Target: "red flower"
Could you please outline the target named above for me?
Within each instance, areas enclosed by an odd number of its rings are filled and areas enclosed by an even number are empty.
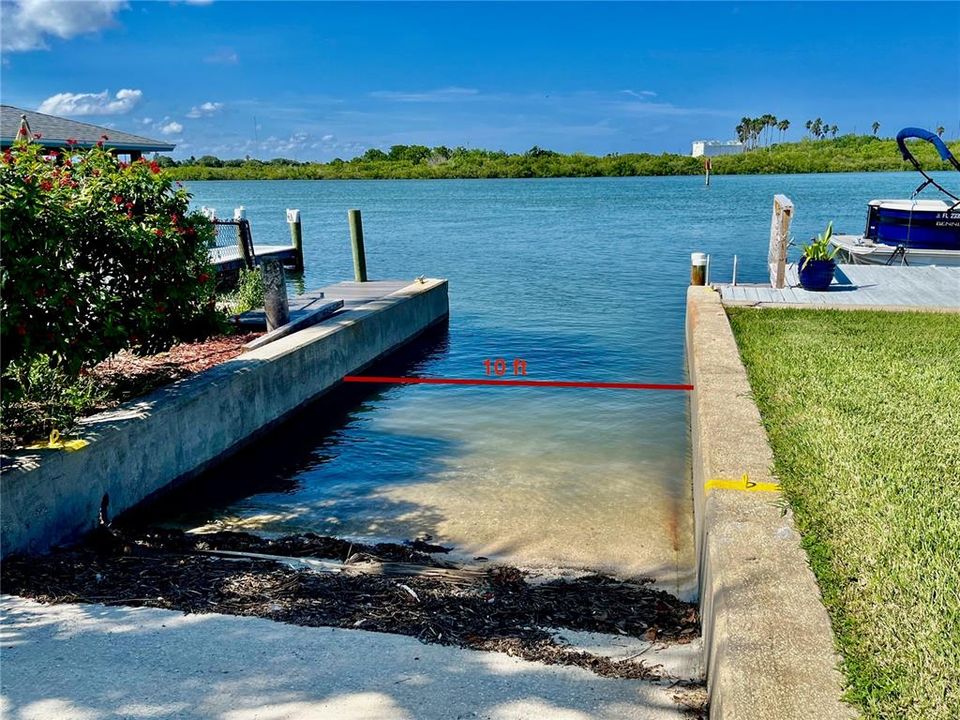
[[[115,204],[119,205],[123,202],[123,198],[119,195],[115,195],[111,198]]]
[[[38,132],[37,132],[33,134],[34,139],[38,139],[38,140],[42,138],[42,134]]]
[[[78,142],[76,138],[70,138],[66,139],[67,144],[72,146],[78,144]]]
[[[42,180],[40,184],[41,190],[47,191],[52,190],[53,184],[48,180]]]
[[[159,228],[154,229],[154,233],[159,239],[159,237],[163,237],[164,233],[163,229]]]
[[[179,218],[178,214],[174,213],[173,212],[170,216],[170,218],[171,222],[175,225],[179,222]]]
[[[134,217],[132,210],[128,210],[128,211],[126,215],[127,219],[128,219],[132,220]]]
[[[32,176],[29,176],[29,175],[24,177],[24,183],[30,185],[28,184],[32,184],[33,180]]]
[[[101,140],[97,142],[96,145],[99,148],[103,148],[103,141]]]
[[[4,152],[3,158],[3,162],[7,164],[9,164],[13,161],[12,154],[9,149],[8,150]]]
[[[161,172],[161,169],[159,165],[156,161],[152,161],[150,164],[150,169],[153,174],[157,174]]]
[[[107,135],[106,134],[102,134],[100,137],[101,141],[105,141],[109,139]]]
[[[18,132],[18,136],[27,136],[28,133],[25,127],[21,126]]]
[[[119,161],[118,164],[119,169],[123,170],[129,167],[128,163],[121,161]]]
[[[125,203],[125,207],[128,211],[130,210],[134,207],[134,203],[129,201]]]
[[[208,274],[204,272],[199,275],[197,279],[199,283],[204,284],[209,280],[209,276]]]
[[[19,324],[16,329],[19,336],[24,336],[27,334],[27,329],[25,325],[21,324]]]

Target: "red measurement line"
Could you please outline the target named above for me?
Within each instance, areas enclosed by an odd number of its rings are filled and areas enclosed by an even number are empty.
[[[514,386],[535,387],[553,387],[652,390],[690,391],[694,389],[693,385],[683,384],[626,383],[606,382],[548,381],[526,380],[511,380],[452,378],[381,377],[373,376],[345,376],[343,382],[387,384],[420,384],[453,385]]]

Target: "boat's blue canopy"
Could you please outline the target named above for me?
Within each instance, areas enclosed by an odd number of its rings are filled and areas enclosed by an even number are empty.
[[[908,127],[901,130],[896,136],[897,144],[905,161],[912,161],[912,156],[905,144],[906,140],[912,138],[924,140],[933,144],[942,159],[946,161],[956,163],[952,154],[940,137],[934,133],[921,128]]]

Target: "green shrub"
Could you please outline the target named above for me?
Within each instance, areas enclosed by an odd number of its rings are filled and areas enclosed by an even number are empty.
[[[41,354],[13,361],[7,366],[2,379],[4,387],[2,408],[3,446],[8,446],[27,439],[39,439],[49,435],[52,430],[68,430],[77,418],[87,414],[106,399],[106,391],[100,388],[90,375],[72,376],[49,355]]]
[[[238,314],[264,306],[264,289],[263,276],[258,268],[248,270],[241,269],[238,276],[237,284],[234,290],[222,298],[226,312],[232,315]]]
[[[189,213],[187,191],[174,188],[156,163],[140,161],[128,165],[100,148],[45,157],[39,144],[20,142],[4,154],[0,163],[0,338],[3,349],[2,367],[21,359],[47,354],[68,375],[75,376],[83,365],[94,363],[123,348],[159,351],[180,339],[196,337],[210,331],[216,324],[214,277],[207,251],[214,234],[210,222],[199,213]]]

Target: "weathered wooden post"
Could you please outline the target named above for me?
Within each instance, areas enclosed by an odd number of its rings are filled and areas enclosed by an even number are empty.
[[[350,209],[348,212],[348,219],[350,230],[355,278],[356,282],[367,282],[367,276],[361,213],[359,209]]]
[[[702,286],[706,284],[707,260],[707,254],[700,252],[691,253],[691,285]]]
[[[706,157],[704,162],[705,170],[705,185],[708,186],[710,185],[710,179],[712,167],[712,163],[710,158]]]
[[[260,267],[263,279],[264,289],[264,306],[267,329],[267,333],[289,323],[289,309],[285,277],[282,262],[277,259],[263,259]]]
[[[781,288],[785,287],[787,250],[789,243],[789,231],[794,209],[792,201],[784,195],[778,194],[774,197],[768,256],[768,264],[770,272],[770,280],[772,288]]]
[[[245,208],[242,206],[234,209],[234,221],[237,222],[236,233],[239,255],[247,269],[252,269],[254,265],[249,246],[247,244],[243,225],[247,222],[246,217]]]
[[[294,263],[296,271],[301,272],[304,270],[304,265],[302,241],[302,234],[301,217],[299,209],[287,209],[286,212],[287,221],[290,228],[291,238],[295,253]]]

